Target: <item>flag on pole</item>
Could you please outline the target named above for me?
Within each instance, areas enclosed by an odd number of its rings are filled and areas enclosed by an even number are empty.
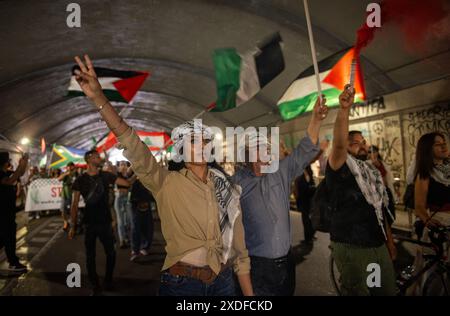
[[[148,146],[151,151],[158,151],[164,149],[171,149],[169,148],[172,144],[172,143],[168,134],[164,132],[156,132],[136,131],[137,134],[144,143]],[[113,147],[118,141],[115,135],[111,131],[107,137],[98,143],[96,148],[97,152],[102,153],[107,151]]]
[[[282,40],[279,33],[275,33],[265,41],[258,45],[255,51],[248,52],[244,54],[239,54],[235,48],[228,48],[218,49],[214,51],[213,56],[217,89],[217,99],[215,107],[210,112],[222,112],[236,107],[244,103],[250,99],[255,95],[267,84],[283,71],[285,66],[284,59],[280,44]]]
[[[129,103],[133,98],[144,82],[149,75],[149,72],[129,71],[125,71],[110,69],[99,67],[94,67],[96,73],[105,95],[110,101]],[[75,78],[74,72],[76,69],[80,70],[79,66],[77,65],[72,68],[72,74],[68,90],[68,96],[71,97],[84,96],[84,94]]]
[[[69,162],[73,162],[77,166],[82,166],[86,165],[84,158],[85,150],[75,148],[71,147],[58,145],[54,145],[52,149],[52,156],[50,164],[50,168],[61,168],[66,166]]]
[[[363,102],[366,98],[363,76],[359,59],[355,54],[354,48],[350,48],[339,52],[319,62],[318,64],[323,94],[327,100],[328,107],[338,106],[339,102],[338,97],[343,90],[345,85],[349,83],[352,60],[356,58],[354,83],[355,93],[355,102]],[[279,112],[284,120],[288,120],[296,117],[306,112],[312,111],[317,97],[317,89],[315,80],[313,67],[311,66],[299,75],[290,85],[278,102]]]

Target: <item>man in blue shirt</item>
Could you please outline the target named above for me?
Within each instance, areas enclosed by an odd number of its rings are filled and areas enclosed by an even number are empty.
[[[289,156],[279,162],[279,167],[276,172],[265,174],[261,172],[261,168],[265,163],[258,158],[256,162],[249,163],[247,168],[237,171],[233,178],[234,182],[242,187],[241,204],[246,243],[251,259],[251,277],[255,295],[261,296],[280,295],[286,296],[294,294],[295,286],[295,265],[290,253],[291,242],[290,237],[290,220],[289,216],[290,204],[289,200],[291,183],[296,177],[302,174],[305,168],[319,152],[318,142],[319,132],[322,120],[326,117],[328,109],[325,105],[325,99],[322,97],[322,102],[316,101],[311,120],[308,127],[306,136],[302,138],[297,146]]]

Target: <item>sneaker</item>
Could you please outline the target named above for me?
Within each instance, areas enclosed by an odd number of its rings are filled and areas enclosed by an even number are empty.
[[[133,262],[139,257],[139,253],[132,251],[131,254],[130,261]]]
[[[19,262],[19,263],[14,264],[10,264],[8,270],[12,272],[25,272],[27,271],[27,267]]]
[[[140,254],[144,256],[148,256],[149,255],[149,251],[145,249],[141,249],[140,252]]]

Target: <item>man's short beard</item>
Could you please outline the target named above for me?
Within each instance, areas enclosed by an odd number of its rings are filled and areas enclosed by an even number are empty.
[[[367,152],[363,153],[358,152],[356,156],[355,157],[356,159],[365,161],[365,159],[366,161],[368,157],[368,153]]]

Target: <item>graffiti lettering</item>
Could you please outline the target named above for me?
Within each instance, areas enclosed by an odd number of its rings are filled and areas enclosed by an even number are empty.
[[[355,118],[364,117],[377,114],[382,110],[386,109],[386,108],[383,97],[380,97],[373,99],[363,103],[355,103],[352,107],[350,111],[350,118]]]

